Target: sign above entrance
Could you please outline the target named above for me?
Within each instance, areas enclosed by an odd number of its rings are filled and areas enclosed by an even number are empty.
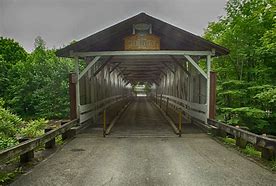
[[[160,50],[160,37],[156,36],[157,35],[152,34],[152,28],[151,24],[141,23],[133,25],[133,35],[128,36],[124,38],[124,49],[129,51],[142,50]]]
[[[125,50],[160,50],[160,38],[157,36],[151,34],[145,35],[140,35],[136,34],[131,36],[125,37],[124,42]]]

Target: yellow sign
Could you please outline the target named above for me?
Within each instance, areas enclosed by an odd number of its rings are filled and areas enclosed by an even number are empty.
[[[124,38],[124,46],[125,50],[133,50],[131,51],[140,50],[160,50],[160,37],[157,36],[152,34],[140,35],[141,34],[137,34],[129,36],[128,36]]]

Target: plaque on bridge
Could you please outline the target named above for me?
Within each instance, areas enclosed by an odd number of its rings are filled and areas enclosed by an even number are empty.
[[[124,45],[125,50],[145,50],[160,50],[160,39],[158,36],[151,34],[144,35],[134,34],[136,35],[127,36],[124,40]]]
[[[152,34],[152,24],[140,23],[138,24],[133,25],[133,34],[124,38],[124,49],[129,51],[141,50],[160,50],[160,37],[156,36],[157,35]]]

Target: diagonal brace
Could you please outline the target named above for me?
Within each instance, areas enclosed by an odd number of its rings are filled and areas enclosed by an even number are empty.
[[[109,63],[112,58],[112,56],[108,58],[96,71],[97,72],[94,72],[93,76],[95,77],[105,66]]]
[[[184,55],[185,57],[197,70],[207,79],[207,74],[200,68],[202,67],[199,67],[197,63],[188,55]]]
[[[86,67],[80,74],[78,78],[79,81],[82,77],[83,77],[85,73],[87,73],[88,70],[102,57],[100,56],[96,56]]]

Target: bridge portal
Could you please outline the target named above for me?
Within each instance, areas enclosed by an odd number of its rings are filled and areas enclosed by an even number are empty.
[[[106,119],[106,109],[116,105],[126,105],[136,96],[133,90],[135,85],[143,85],[148,87],[147,97],[161,107],[165,108],[167,114],[168,108],[175,110],[179,117],[179,123],[182,123],[182,117],[190,120],[206,123],[208,118],[214,118],[215,114],[215,85],[216,77],[215,73],[211,71],[211,65],[212,57],[215,57],[228,54],[228,50],[225,48],[208,41],[200,37],[143,13],[141,13],[92,35],[57,51],[58,56],[63,57],[74,58],[75,62],[75,71],[70,77],[71,113],[71,119],[78,118],[81,125],[88,123],[99,123],[99,115],[102,114]],[[105,118],[103,124],[105,129],[107,122]]]

